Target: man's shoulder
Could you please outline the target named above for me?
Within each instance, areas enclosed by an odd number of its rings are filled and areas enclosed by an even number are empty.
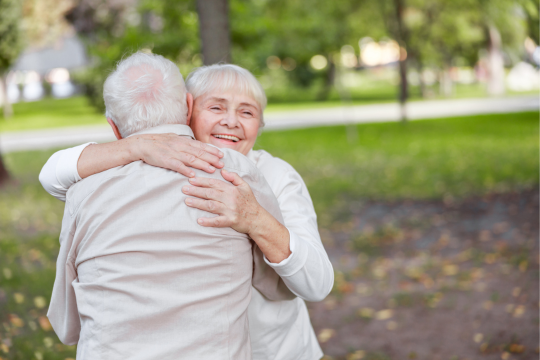
[[[146,164],[141,161],[137,161],[126,165],[113,168],[90,176],[82,180],[71,186],[66,195],[66,205],[70,210],[71,213],[75,212],[80,205],[86,198],[97,190],[109,184],[110,180],[114,179],[131,177],[134,178],[141,179],[140,174],[143,171],[152,171],[152,169],[156,169],[156,171],[162,171],[165,169],[156,168]]]
[[[297,173],[293,166],[284,160],[280,158],[274,156],[264,150],[252,150],[249,155],[249,157],[256,165],[258,169],[262,172],[270,183],[270,178],[281,177],[288,173]]]
[[[247,157],[241,153],[234,150],[225,148],[219,149],[224,153],[224,157],[221,159],[224,164],[224,168],[227,170],[239,173],[250,174],[259,173],[259,171],[255,163],[254,163]]]

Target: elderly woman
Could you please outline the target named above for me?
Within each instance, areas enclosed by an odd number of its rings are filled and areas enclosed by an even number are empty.
[[[134,136],[108,144],[87,144],[55,153],[43,168],[39,178],[45,189],[54,196],[62,200],[70,186],[81,179],[96,173],[137,160],[176,171],[190,177],[190,185],[181,190],[187,194],[186,205],[217,215],[197,220],[201,226],[230,227],[247,234],[256,242],[260,239],[273,243],[270,252],[264,254],[266,263],[274,269],[297,298],[283,301],[270,301],[253,288],[249,310],[250,334],[254,359],[297,359],[314,360],[323,357],[311,324],[304,300],[319,301],[327,296],[333,285],[333,269],[319,236],[314,208],[308,191],[301,177],[292,166],[262,150],[252,150],[263,123],[263,112],[266,106],[266,96],[260,84],[250,72],[238,66],[226,64],[198,68],[188,76],[187,87],[193,98],[193,110],[190,125],[198,142],[171,134]],[[210,173],[223,166],[219,160],[222,155],[216,148],[203,143],[235,150],[247,156],[265,176],[279,203],[285,224],[281,224],[261,208],[251,193],[249,186],[236,174],[222,172],[225,182],[193,177],[190,166]]]

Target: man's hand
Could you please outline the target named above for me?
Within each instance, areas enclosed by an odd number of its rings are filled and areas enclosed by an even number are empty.
[[[144,134],[125,139],[132,141],[131,149],[136,159],[144,161],[147,164],[172,170],[177,172],[187,177],[194,177],[195,173],[189,168],[194,168],[202,170],[209,173],[213,173],[216,168],[223,168],[223,163],[219,160],[225,155],[218,149],[196,140],[193,140],[186,136],[181,136],[174,134]]]

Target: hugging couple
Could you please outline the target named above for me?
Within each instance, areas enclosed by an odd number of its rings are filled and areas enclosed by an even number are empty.
[[[138,52],[120,62],[106,80],[103,93],[107,119],[118,141],[104,144],[89,143],[54,153],[40,173],[40,182],[50,194],[66,202],[61,234],[56,277],[47,317],[63,344],[77,344],[77,360],[148,359],[206,359],[317,360],[323,355],[313,330],[304,300],[321,302],[333,287],[333,269],[320,239],[313,204],[301,176],[286,162],[262,150],[252,150],[263,123],[263,113],[267,100],[261,85],[250,72],[236,65],[221,64],[197,68],[184,80],[176,65],[161,56]]]

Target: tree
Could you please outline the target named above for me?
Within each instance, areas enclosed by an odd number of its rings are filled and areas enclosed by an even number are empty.
[[[18,56],[21,50],[21,37],[19,20],[21,16],[21,9],[19,0],[0,0],[0,85],[3,91],[4,97],[4,117],[7,118],[11,116],[13,112],[7,96],[6,75],[9,68]],[[6,184],[10,177],[0,154],[0,185]]]
[[[11,105],[7,96],[7,90],[6,75],[10,67],[20,54],[22,47],[20,23],[21,15],[21,10],[20,1],[16,0],[0,0],[0,83],[4,96],[4,103],[3,108],[5,118],[12,116],[13,112]]]
[[[228,0],[197,0],[197,10],[199,17],[199,22],[200,36],[202,47],[203,60],[205,65],[209,65],[221,62],[231,62],[231,42],[229,28]]]

